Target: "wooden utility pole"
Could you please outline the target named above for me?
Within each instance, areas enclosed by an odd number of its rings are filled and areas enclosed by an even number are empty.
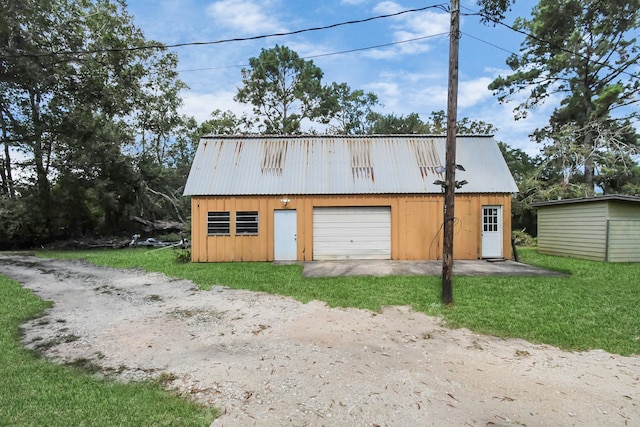
[[[456,134],[457,112],[458,84],[459,27],[460,5],[460,0],[451,0],[450,35],[448,89],[447,124],[444,196],[444,210],[442,286],[442,303],[447,304],[453,304],[453,287],[452,283],[453,267],[454,210],[456,182],[455,178],[456,158]]]

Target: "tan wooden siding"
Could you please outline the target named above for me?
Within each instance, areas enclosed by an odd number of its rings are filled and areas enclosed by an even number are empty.
[[[539,209],[538,216],[538,249],[540,253],[577,257],[596,260],[604,260],[606,255],[606,224],[607,210],[606,203],[587,203],[583,204],[551,206]]]
[[[640,262],[640,220],[636,214],[636,219],[611,219],[609,222],[609,242],[608,261],[615,262]]]
[[[404,215],[397,215],[399,226],[396,230],[400,233],[399,240],[404,241],[406,244],[398,244],[397,258],[406,260],[437,259],[442,257],[442,230],[439,226],[443,221],[443,211],[441,202],[434,200],[404,200]]]
[[[192,260],[196,262],[273,261],[273,222],[274,210],[283,208],[282,198],[290,199],[286,207],[297,211],[297,259],[301,261],[313,260],[313,207],[388,206],[391,210],[391,259],[396,260],[421,260],[442,258],[443,195],[407,195],[281,196],[240,196],[236,197],[208,196],[192,196]],[[511,196],[507,194],[456,195],[454,238],[454,259],[481,259],[481,209],[483,205],[503,205],[503,254],[508,260],[511,256]],[[236,211],[259,211],[259,233],[255,236],[235,236],[235,215]],[[230,236],[207,236],[207,211],[229,211],[231,219]]]

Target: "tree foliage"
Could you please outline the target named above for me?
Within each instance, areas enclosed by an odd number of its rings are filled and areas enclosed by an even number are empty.
[[[379,113],[373,113],[370,118],[370,125],[368,131],[369,134],[414,134],[425,133],[426,125],[421,119],[417,113],[412,113],[406,116],[398,115],[394,113],[383,114]]]
[[[386,114],[372,113],[369,116],[368,134],[446,134],[446,113],[442,110],[432,112],[425,122],[423,121],[417,113],[412,113],[406,116],[399,116],[393,113]],[[457,134],[480,135],[494,134],[498,129],[491,124],[480,120],[465,117],[457,121]]]
[[[166,164],[172,131],[182,122],[176,111],[180,104],[179,91],[185,87],[175,72],[177,58],[160,50],[130,49],[149,44],[126,10],[124,2],[116,0],[85,0],[74,2],[63,0],[25,0],[18,2],[1,2],[0,7],[0,119],[2,145],[0,229],[5,233],[0,238],[4,242],[32,243],[76,235],[111,233],[126,228],[129,218],[150,202],[149,181],[142,171],[149,158],[157,165]],[[17,219],[15,212],[26,212]]]
[[[504,19],[505,12],[509,11],[512,4],[515,3],[515,0],[477,0],[477,4],[482,8],[483,21],[487,22],[491,22],[500,21]]]
[[[322,85],[323,71],[312,62],[302,59],[298,54],[287,47],[278,45],[270,49],[262,49],[260,55],[249,59],[250,68],[242,69],[242,85],[238,90],[234,100],[252,105],[255,115],[262,119],[261,130],[268,134],[300,134],[302,121],[306,119],[327,124],[336,112],[337,107],[336,98],[330,96],[331,88]]]
[[[498,77],[490,86],[499,96],[500,101],[506,101],[525,91],[527,98],[514,109],[517,118],[526,116],[529,110],[549,100],[560,98],[560,104],[550,118],[548,126],[536,133],[538,140],[546,142],[556,154],[568,150],[568,154],[563,161],[571,164],[570,169],[583,169],[583,181],[592,191],[596,182],[595,174],[605,161],[611,164],[612,154],[619,153],[618,148],[625,147],[622,157],[637,154],[637,138],[627,131],[619,132],[638,118],[636,105],[640,99],[640,78],[633,74],[640,55],[636,34],[640,25],[639,16],[640,2],[636,0],[587,1],[581,0],[541,0],[534,9],[531,20],[519,18],[513,26],[530,34],[523,43],[520,55],[512,54],[507,62],[514,73]],[[567,137],[573,146],[568,147]]]
[[[369,123],[374,113],[373,109],[379,104],[377,95],[371,92],[366,93],[362,90],[353,90],[345,83],[338,84],[333,82],[328,89],[329,96],[333,98],[333,103],[336,107],[333,119],[329,126],[329,132],[332,133],[350,135],[367,133]]]

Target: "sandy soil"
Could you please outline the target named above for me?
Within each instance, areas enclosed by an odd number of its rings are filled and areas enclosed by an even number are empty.
[[[21,256],[0,256],[0,272],[13,278],[42,298],[56,303],[44,316],[23,325],[25,346],[42,350],[45,356],[61,363],[86,359],[102,367],[103,371],[127,380],[161,376],[181,394],[221,409],[223,414],[212,426],[466,426],[577,426],[592,425],[605,426],[640,425],[640,357],[623,357],[600,351],[574,353],[518,340],[504,340],[446,327],[440,319],[413,312],[407,307],[388,307],[380,313],[354,309],[335,309],[318,302],[303,304],[289,298],[219,287],[200,292],[193,283],[139,271],[99,268],[80,261],[63,261]]]

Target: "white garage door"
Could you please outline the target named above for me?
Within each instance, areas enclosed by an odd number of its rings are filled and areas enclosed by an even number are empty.
[[[367,259],[391,259],[391,242],[390,207],[341,207],[339,208],[314,208],[313,217],[313,248],[314,260]]]

